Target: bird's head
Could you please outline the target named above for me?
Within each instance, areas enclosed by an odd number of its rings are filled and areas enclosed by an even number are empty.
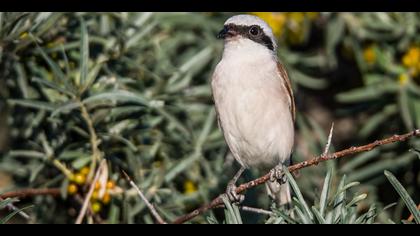
[[[257,16],[249,15],[243,14],[245,15],[237,15],[230,18],[224,23],[224,28],[218,33],[218,38],[223,39],[227,42],[244,41],[242,40],[249,41],[262,45],[275,53],[277,47],[276,40],[272,31],[271,27],[263,20]]]

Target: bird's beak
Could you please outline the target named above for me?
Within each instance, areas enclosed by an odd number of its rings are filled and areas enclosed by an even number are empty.
[[[236,35],[236,34],[232,28],[228,26],[224,26],[224,27],[219,33],[217,36],[218,39],[223,39],[231,37],[235,35]]]

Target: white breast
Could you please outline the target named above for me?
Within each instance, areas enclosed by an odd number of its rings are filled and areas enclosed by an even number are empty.
[[[281,163],[287,164],[293,146],[294,134],[293,122],[287,92],[280,75],[277,70],[277,64],[275,56],[266,48],[249,40],[242,39],[226,44],[222,60],[217,66],[212,79],[212,89],[216,107],[225,138],[232,153],[238,162],[247,167],[258,167],[262,169],[272,168]]]

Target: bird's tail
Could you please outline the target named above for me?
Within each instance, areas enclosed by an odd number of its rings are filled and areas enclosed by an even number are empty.
[[[267,192],[271,199],[272,198],[276,203],[278,208],[279,207],[285,207],[286,209],[290,209],[292,200],[291,197],[290,184],[287,182],[281,184],[277,181],[271,182],[273,181],[267,181],[266,184]]]

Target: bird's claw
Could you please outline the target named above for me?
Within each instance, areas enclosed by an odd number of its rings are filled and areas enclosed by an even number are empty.
[[[239,204],[243,202],[245,198],[246,197],[242,194],[240,194],[236,193],[237,186],[236,188],[235,184],[230,184],[227,186],[226,193],[226,194],[230,202],[234,203],[238,203]]]
[[[281,184],[287,183],[286,182],[285,174],[283,169],[283,165],[278,165],[270,171],[270,181],[273,182],[277,181]]]

